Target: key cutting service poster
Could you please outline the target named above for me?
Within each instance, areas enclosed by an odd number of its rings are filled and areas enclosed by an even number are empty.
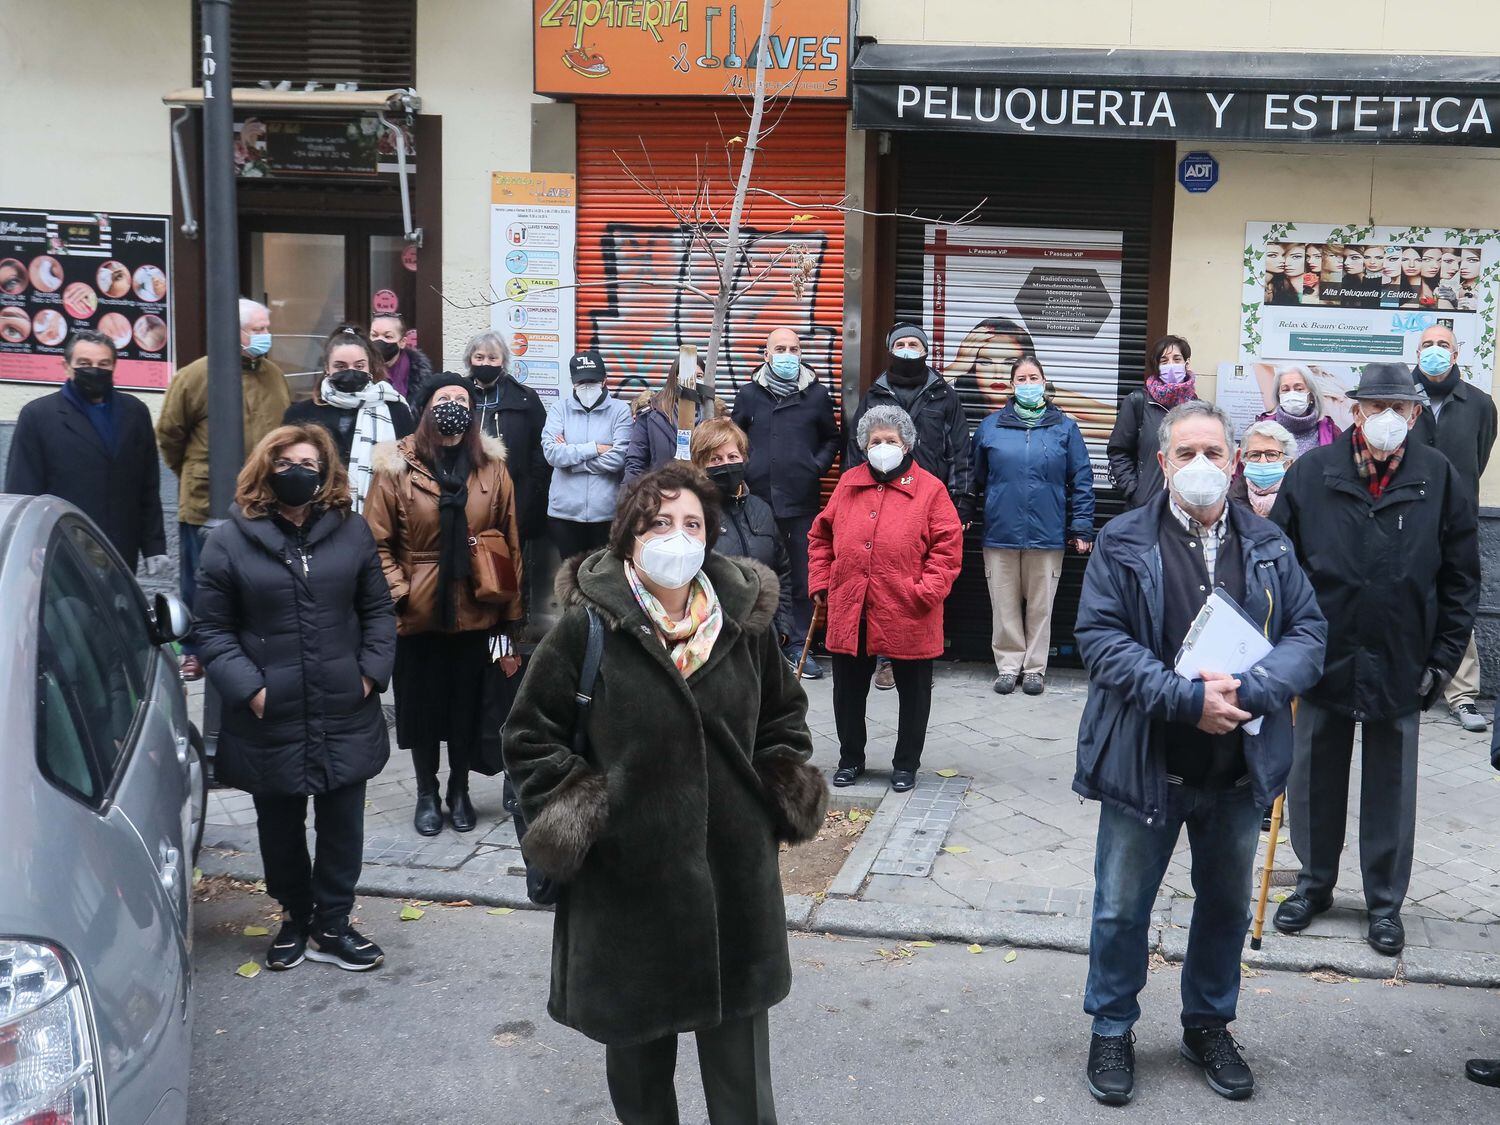
[[[166,387],[174,367],[171,340],[170,244],[168,216],[9,209],[0,209],[0,381],[59,384],[66,378],[61,360],[64,342],[75,329],[94,329],[109,337],[119,351],[114,383],[125,390],[160,390]]]
[[[576,178],[571,174],[495,171],[492,175],[491,240],[492,327],[504,334],[513,354],[513,375],[548,400],[569,390],[568,363],[574,353],[575,307]]]

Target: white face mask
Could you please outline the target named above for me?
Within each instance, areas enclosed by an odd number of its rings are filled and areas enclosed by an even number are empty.
[[[1282,393],[1279,400],[1282,411],[1293,416],[1301,416],[1306,412],[1310,404],[1310,394],[1305,391],[1287,391]]]
[[[1406,439],[1409,431],[1408,424],[1403,416],[1391,408],[1387,408],[1378,414],[1365,420],[1363,427],[1363,434],[1368,444],[1379,451],[1389,453],[1399,448]]]
[[[579,402],[586,408],[592,408],[604,397],[604,389],[601,383],[584,383],[575,385],[574,392]]]
[[[1226,473],[1200,453],[1187,465],[1174,471],[1170,479],[1171,488],[1176,493],[1180,503],[1192,508],[1206,508],[1214,506],[1223,499],[1229,486],[1229,479]]]
[[[867,457],[870,464],[876,471],[883,473],[890,473],[898,467],[905,456],[905,452],[900,446],[888,443],[882,443],[869,446],[867,453]]]
[[[688,585],[701,569],[705,555],[705,544],[681,529],[666,535],[643,539],[643,545],[636,566],[652,581],[665,588],[675,590]]]

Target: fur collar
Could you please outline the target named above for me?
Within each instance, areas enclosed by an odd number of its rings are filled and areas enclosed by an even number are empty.
[[[420,463],[414,451],[413,437],[405,437],[396,442],[387,442],[376,445],[372,452],[372,466],[374,471],[395,474],[404,471],[408,472],[421,467],[423,472],[427,471]],[[486,435],[482,440],[483,449],[490,459],[503,464],[507,462],[508,452],[503,439]]]
[[[643,615],[624,577],[623,564],[606,550],[565,560],[556,575],[555,591],[560,603],[565,606],[592,604],[611,628],[618,631],[635,624]],[[757,561],[747,558],[724,556],[710,551],[704,565],[726,615],[735,620],[748,633],[761,634],[771,626],[779,604],[780,583],[773,571]]]

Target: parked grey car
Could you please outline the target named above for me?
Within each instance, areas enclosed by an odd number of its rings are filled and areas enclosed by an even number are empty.
[[[157,595],[152,606],[102,534],[74,507],[56,498],[0,497],[0,858],[0,1124],[156,1125],[186,1121],[191,1032],[191,882],[206,797],[201,749],[190,724],[176,659],[167,645],[187,633],[189,617],[174,597]]]

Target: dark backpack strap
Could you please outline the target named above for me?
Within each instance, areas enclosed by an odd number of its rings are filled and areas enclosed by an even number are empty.
[[[594,607],[586,606],[588,630],[585,652],[575,696],[577,707],[573,743],[575,752],[587,757],[588,723],[602,659],[604,644],[604,628],[602,619]]]

